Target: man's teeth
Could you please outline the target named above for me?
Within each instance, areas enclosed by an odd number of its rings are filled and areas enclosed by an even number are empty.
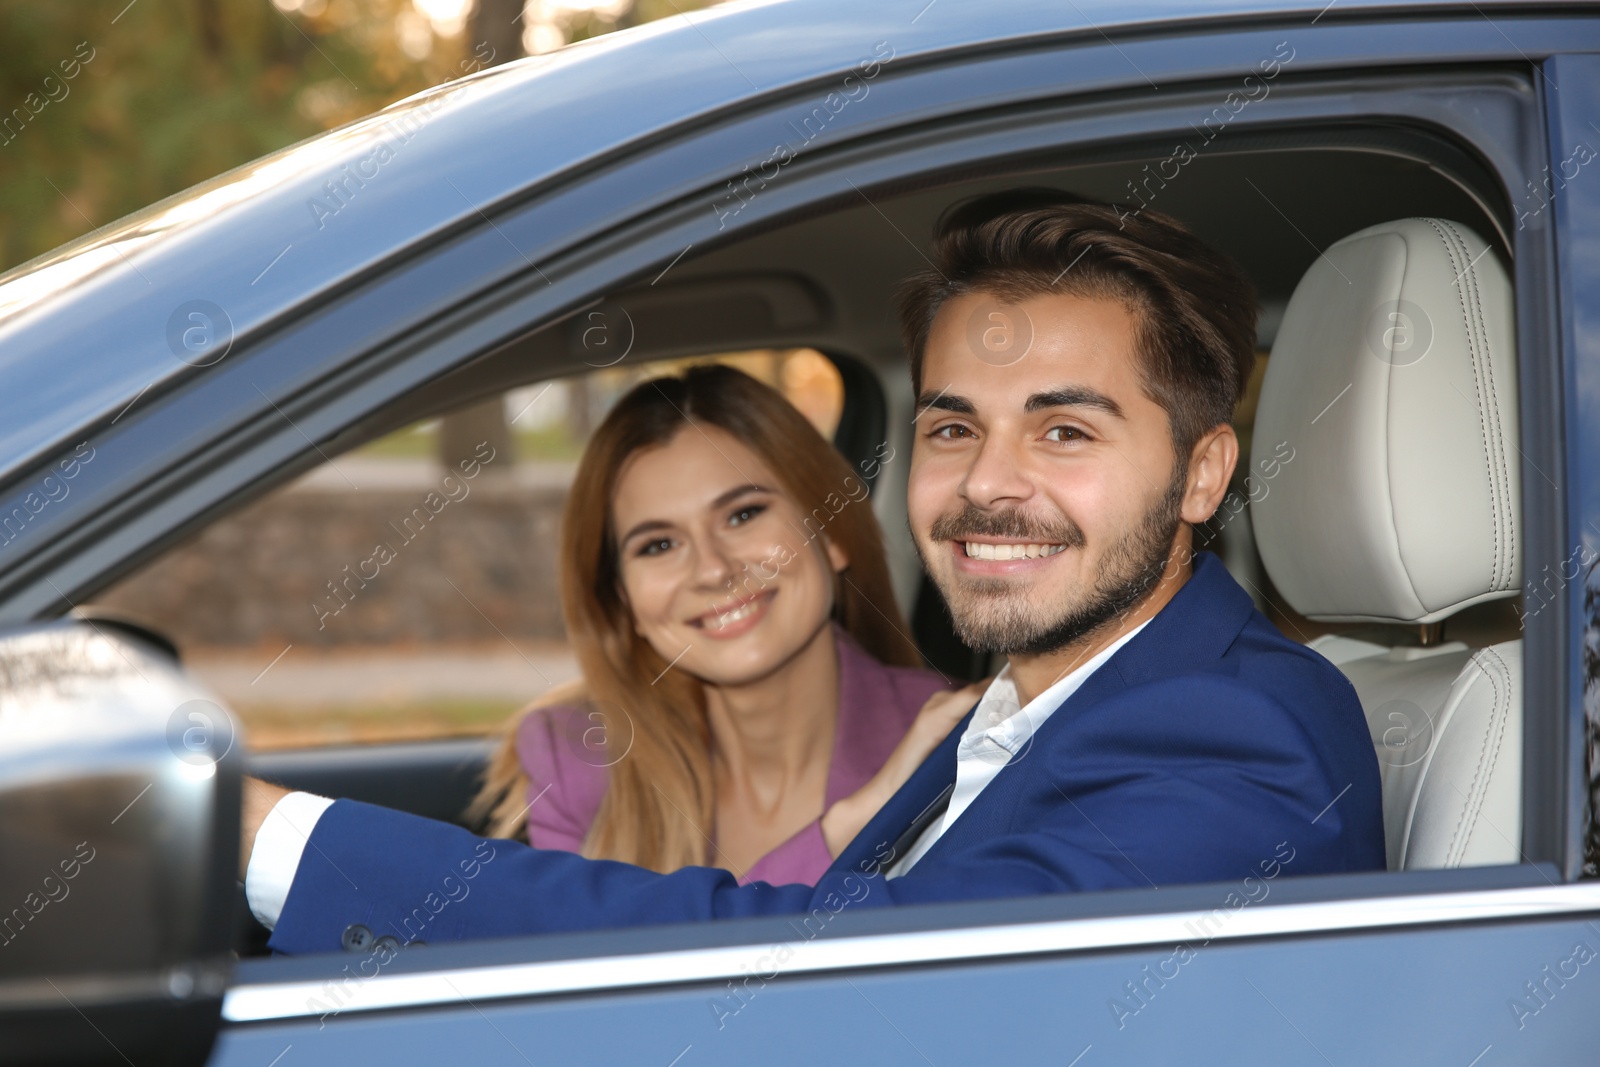
[[[1001,544],[964,542],[966,555],[971,558],[990,560],[1008,560],[1042,558],[1052,555],[1064,550],[1065,544]]]
[[[706,629],[715,630],[722,629],[751,615],[759,605],[759,600],[752,600],[727,613],[707,616],[704,623]]]

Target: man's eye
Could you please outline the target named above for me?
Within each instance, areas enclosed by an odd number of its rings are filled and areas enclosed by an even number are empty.
[[[730,516],[729,521],[730,525],[738,525],[749,521],[767,510],[767,505],[749,505],[735,510]]]
[[[1079,428],[1072,426],[1058,426],[1050,429],[1045,436],[1047,440],[1058,442],[1089,440],[1088,435]]]
[[[972,431],[967,427],[961,424],[948,424],[932,430],[930,436],[948,439],[962,439],[972,437]]]

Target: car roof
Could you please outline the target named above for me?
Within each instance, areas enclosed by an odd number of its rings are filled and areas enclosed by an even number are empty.
[[[202,183],[0,276],[0,478],[118,409],[142,391],[188,369],[171,340],[196,302],[224,310],[234,337],[245,336],[293,306],[359,276],[398,250],[445,231],[518,191],[648,137],[747,101],[785,93],[847,73],[883,42],[898,63],[1074,35],[1103,39],[1107,31],[1162,26],[1177,33],[1222,21],[1303,16],[1309,23],[1332,4],[1234,0],[1223,10],[1212,0],[1013,0],[979,3],[950,0],[750,0],[652,23],[462,77]],[[1338,18],[1363,9],[1391,13],[1401,6],[1369,0],[1338,0]],[[328,190],[343,181],[355,210],[340,209]],[[1444,8],[1448,0],[1417,0],[1404,8]],[[371,176],[358,184],[347,179],[351,167]]]

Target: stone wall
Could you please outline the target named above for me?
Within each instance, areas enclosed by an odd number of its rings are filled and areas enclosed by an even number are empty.
[[[95,606],[134,617],[172,636],[182,646],[318,646],[500,641],[506,638],[564,639],[555,575],[561,513],[571,472],[570,464],[529,464],[497,471],[485,466],[475,478],[451,477],[434,464],[416,461],[339,460],[204,530],[93,601]]]

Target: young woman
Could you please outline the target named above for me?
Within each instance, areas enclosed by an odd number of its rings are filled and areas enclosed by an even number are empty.
[[[583,680],[535,703],[514,720],[471,812],[501,836],[666,871],[689,865],[722,866],[747,881],[816,882],[831,861],[977,700],[976,688],[952,695],[948,681],[923,669],[894,603],[879,530],[861,479],[782,395],[731,367],[703,366],[639,385],[618,402],[588,444],[568,499],[562,533],[560,577],[563,610]]]

